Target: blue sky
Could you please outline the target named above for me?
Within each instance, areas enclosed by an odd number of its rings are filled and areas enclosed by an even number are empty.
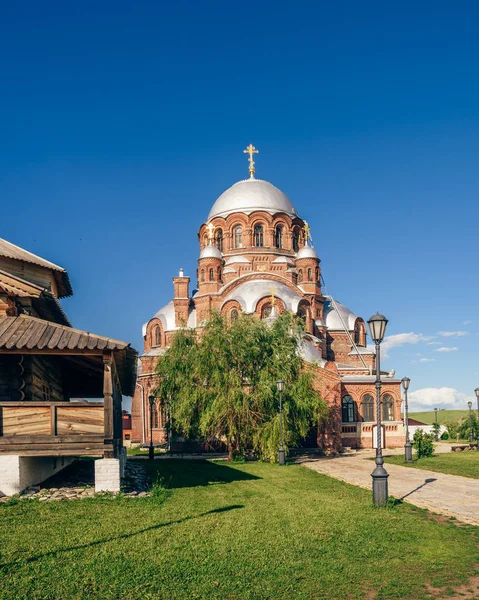
[[[301,2],[226,3],[222,2],[104,2],[3,3],[0,9],[0,196],[2,204],[0,236],[64,266],[71,274],[75,295],[63,304],[75,326],[127,340],[141,349],[141,325],[172,297],[172,277],[180,267],[193,276],[198,252],[197,231],[220,192],[248,174],[243,149],[250,141],[258,148],[257,177],[269,180],[290,196],[301,215],[309,221],[329,293],[366,319],[378,310],[390,318],[387,356],[383,365],[411,378],[412,401],[418,405],[463,407],[479,382],[479,336],[477,260],[479,99],[477,27],[479,8],[476,2]]]

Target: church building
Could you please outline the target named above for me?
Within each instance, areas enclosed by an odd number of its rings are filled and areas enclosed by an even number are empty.
[[[334,298],[323,293],[320,260],[311,240],[310,228],[286,194],[270,183],[256,178],[254,156],[258,151],[250,144],[244,152],[249,156],[249,178],[235,183],[218,197],[198,231],[199,251],[196,289],[190,292],[190,278],[180,268],[178,276],[173,277],[173,299],[156,313],[143,327],[144,350],[132,404],[132,441],[148,444],[150,433],[148,396],[155,395],[158,384],[156,365],[178,329],[184,327],[200,329],[213,309],[229,319],[236,319],[241,313],[252,314],[261,319],[270,318],[279,312],[290,311],[304,319],[306,338],[300,349],[302,358],[314,372],[317,391],[329,405],[331,417],[318,434],[317,445],[327,450],[337,450],[341,447],[373,447],[375,443],[375,353],[367,345],[366,322]],[[385,448],[404,445],[404,431],[400,413],[401,403],[400,381],[391,373],[382,372],[381,412]],[[153,413],[153,440],[155,444],[165,442],[167,417],[164,399],[156,398]]]

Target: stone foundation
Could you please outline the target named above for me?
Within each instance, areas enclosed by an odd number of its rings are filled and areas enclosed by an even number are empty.
[[[73,458],[67,457],[34,457],[14,455],[2,455],[0,458],[0,493],[7,496],[18,494],[30,486],[38,484],[68,465],[72,462]]]

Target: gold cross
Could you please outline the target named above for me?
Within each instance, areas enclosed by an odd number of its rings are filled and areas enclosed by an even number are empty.
[[[303,226],[304,238],[305,243],[307,246],[310,238],[310,233],[311,229],[306,221],[304,221],[304,228]]]
[[[215,228],[215,226],[210,222],[207,226],[206,228],[208,232],[208,239],[210,243],[213,239],[213,235]]]
[[[259,152],[252,144],[249,144],[249,145],[243,152],[250,155],[249,156],[248,160],[250,164],[249,167],[250,178],[254,178],[255,169],[254,164],[255,166],[255,163],[253,159],[253,155],[259,153]]]

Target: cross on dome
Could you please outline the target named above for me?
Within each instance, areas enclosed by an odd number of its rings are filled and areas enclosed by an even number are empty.
[[[259,151],[250,143],[247,147],[243,152],[250,155],[248,159],[249,163],[249,168],[250,178],[254,179],[255,167],[255,162],[253,159],[253,155],[259,153]]]
[[[214,235],[215,226],[210,222],[206,227],[208,234],[208,240],[210,245],[211,245],[214,237],[213,233]]]

